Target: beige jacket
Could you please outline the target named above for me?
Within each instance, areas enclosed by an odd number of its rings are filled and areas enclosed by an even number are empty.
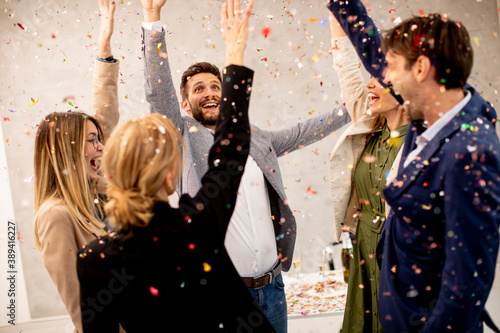
[[[351,231],[354,232],[357,220],[353,216],[358,210],[358,200],[353,183],[354,172],[366,145],[366,136],[371,130],[374,117],[364,114],[368,107],[367,91],[359,66],[359,59],[348,37],[336,38],[336,44],[332,50],[333,58],[333,66],[339,77],[342,98],[349,113],[358,115],[357,120],[346,125],[343,131],[339,136],[330,155],[330,162],[329,166],[331,194],[333,203],[333,219],[332,230],[334,241],[339,241],[342,223],[350,227]],[[387,183],[397,175],[402,150],[401,148],[391,169]],[[388,206],[385,211],[388,212]]]
[[[78,221],[73,218],[67,208],[61,200],[53,199],[43,203],[39,210],[37,230],[41,245],[41,258],[58,291],[75,326],[75,332],[83,332],[80,305],[79,281],[76,270],[76,253],[79,248],[103,234],[104,230],[91,225],[91,233],[79,226]],[[119,120],[117,87],[119,63],[105,63],[96,59],[94,70],[93,87],[93,114],[102,122],[104,135],[108,136]]]

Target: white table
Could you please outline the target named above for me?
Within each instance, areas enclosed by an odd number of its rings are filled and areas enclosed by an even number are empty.
[[[347,289],[347,285],[344,281],[343,276],[343,270],[326,271],[324,278],[322,272],[312,273],[300,273],[298,278],[292,271],[284,275],[285,290],[287,297],[288,319],[288,333],[301,333],[312,332],[316,333],[327,332],[331,333],[335,332],[339,332],[342,325]]]

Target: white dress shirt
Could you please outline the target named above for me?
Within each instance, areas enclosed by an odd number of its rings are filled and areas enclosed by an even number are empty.
[[[236,205],[226,233],[225,244],[226,249],[238,273],[243,277],[254,277],[262,275],[271,269],[277,260],[277,253],[276,242],[267,188],[263,174],[260,168],[250,155],[247,160],[244,173],[242,177],[238,193]]]

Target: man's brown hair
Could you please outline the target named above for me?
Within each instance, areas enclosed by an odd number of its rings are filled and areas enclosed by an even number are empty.
[[[210,73],[217,77],[218,80],[222,82],[221,77],[218,67],[210,63],[206,62],[197,62],[199,63],[192,64],[182,75],[180,89],[181,96],[183,100],[188,98],[188,93],[186,90],[186,86],[189,79],[193,76],[200,73]]]
[[[470,43],[470,37],[466,29],[460,22],[456,22],[448,19],[446,15],[442,16],[435,13],[420,17],[416,17],[408,19],[390,30],[383,40],[384,53],[390,50],[405,57],[407,61],[407,68],[410,68],[421,55],[427,56],[436,70],[436,81],[444,85],[447,89],[456,88],[462,88],[465,84],[471,72],[473,63],[473,50]]]

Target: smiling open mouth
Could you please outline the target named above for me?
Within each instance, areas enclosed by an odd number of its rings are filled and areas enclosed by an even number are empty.
[[[214,101],[210,101],[202,105],[202,108],[217,108],[219,105],[220,104]]]
[[[101,159],[100,157],[98,158],[92,159],[91,158],[90,163],[94,168],[99,169],[101,165]]]
[[[380,97],[377,95],[371,92],[368,93],[369,104],[370,106],[376,103],[380,100]]]

